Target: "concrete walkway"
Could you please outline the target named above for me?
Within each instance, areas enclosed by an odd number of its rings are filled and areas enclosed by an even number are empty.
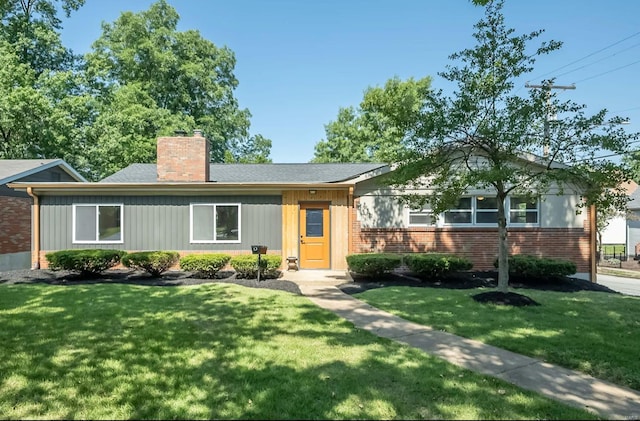
[[[371,306],[340,291],[336,285],[352,281],[348,273],[341,271],[299,271],[285,273],[283,279],[295,282],[299,285],[301,292],[317,305],[331,311],[355,325],[376,335],[415,347],[462,367],[501,379],[525,389],[533,391],[569,405],[592,411],[608,419],[640,420],[640,392],[612,384],[580,373],[542,362],[538,360],[478,342],[460,337],[411,322]]]

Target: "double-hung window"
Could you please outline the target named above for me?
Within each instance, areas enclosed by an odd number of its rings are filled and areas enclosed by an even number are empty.
[[[192,243],[240,243],[240,204],[191,204],[190,211],[190,237]]]
[[[433,212],[429,209],[411,209],[409,212],[409,226],[432,226],[434,223]]]
[[[444,225],[458,225],[495,226],[497,223],[498,205],[496,197],[479,196],[465,197],[461,198],[456,206],[448,211],[444,212]],[[507,221],[508,225],[523,226],[539,225],[539,208],[537,199],[529,199],[522,197],[515,196],[506,198],[505,208]]]
[[[497,207],[497,198],[493,197],[475,196],[475,223],[480,225],[483,224],[490,224],[494,225],[497,224],[498,218],[497,219],[498,212]]]
[[[123,217],[122,213],[123,207],[121,204],[98,205],[90,204],[77,204],[73,206],[73,243],[123,243]]]
[[[444,213],[444,220],[445,224],[449,224],[453,225],[458,224],[472,224],[473,222],[472,216],[473,218],[472,197],[463,197],[459,199],[457,206],[449,210]]]
[[[522,225],[529,224],[538,224],[538,199],[529,199],[522,197],[510,197],[509,204],[509,213],[508,220],[510,224]]]

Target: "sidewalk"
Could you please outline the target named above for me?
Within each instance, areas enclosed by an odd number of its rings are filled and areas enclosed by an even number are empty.
[[[640,392],[618,386],[598,379],[476,341],[463,338],[414,323],[373,307],[342,292],[335,286],[352,280],[344,271],[301,271],[286,273],[283,279],[290,280],[298,284],[302,293],[317,305],[328,310],[349,321],[359,328],[380,336],[415,347],[462,367],[484,374],[499,378],[522,388],[536,392],[569,405],[592,411],[608,419],[640,420]]]

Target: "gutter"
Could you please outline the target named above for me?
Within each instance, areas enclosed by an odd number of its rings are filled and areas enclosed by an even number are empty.
[[[40,210],[39,197],[33,191],[32,187],[27,187],[26,191],[33,199],[32,222],[33,220],[32,235],[32,255],[31,260],[33,265],[31,269],[40,269]]]

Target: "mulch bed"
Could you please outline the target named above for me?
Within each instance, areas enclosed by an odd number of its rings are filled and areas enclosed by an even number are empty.
[[[0,284],[21,284],[44,283],[52,285],[63,285],[67,286],[93,284],[127,284],[147,286],[159,286],[164,287],[198,285],[212,283],[231,283],[254,288],[263,288],[286,291],[298,295],[302,295],[298,285],[290,281],[269,278],[260,280],[239,278],[233,271],[219,271],[215,278],[199,278],[187,272],[175,271],[164,272],[161,276],[153,278],[146,273],[127,270],[112,269],[104,272],[97,277],[91,278],[81,277],[79,274],[67,271],[29,270],[0,272]]]
[[[497,271],[474,271],[468,272],[455,273],[439,280],[421,279],[409,273],[395,272],[374,279],[363,275],[351,273],[354,282],[337,286],[344,292],[348,294],[354,294],[371,289],[394,286],[405,286],[421,288],[469,289],[486,288],[497,288]],[[515,290],[522,289],[533,289],[571,293],[579,291],[595,291],[620,294],[603,285],[576,278],[566,277],[560,278],[551,278],[532,281],[524,279],[511,279],[509,287]],[[497,291],[486,291],[472,296],[477,302],[516,306],[540,305],[533,300],[522,294],[512,291],[505,293]]]
[[[209,283],[231,283],[253,288],[264,288],[285,291],[298,295],[303,295],[295,282],[278,279],[239,279],[234,272],[220,271],[214,279],[199,278],[187,272],[169,271],[156,278],[142,272],[115,269],[105,271],[97,278],[84,278],[77,274],[65,271],[31,270],[0,272],[0,284],[15,284],[44,283],[54,285],[76,285],[106,283],[128,284],[163,287],[197,285]],[[497,287],[497,273],[493,271],[473,271],[453,274],[440,280],[421,279],[408,272],[395,272],[373,278],[351,272],[354,282],[347,282],[337,287],[347,294],[356,294],[370,289],[394,286],[405,286],[421,288],[474,289]],[[511,291],[504,293],[497,291],[482,291],[472,297],[478,302],[517,306],[538,305],[534,300],[515,291],[524,288],[571,293],[579,291],[598,291],[608,293],[619,293],[605,286],[576,278],[564,277],[539,280],[532,282],[525,279],[511,279],[510,284]]]

